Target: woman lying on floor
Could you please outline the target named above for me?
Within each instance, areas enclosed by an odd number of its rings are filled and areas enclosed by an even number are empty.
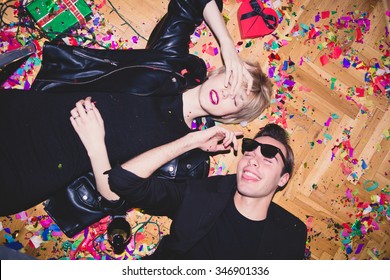
[[[0,140],[0,216],[9,215],[32,207],[45,200],[56,191],[66,186],[76,178],[92,170],[96,173],[106,171],[91,165],[87,152],[69,120],[69,111],[76,105],[88,115],[93,113],[93,106],[98,106],[105,123],[105,138],[110,164],[119,164],[140,153],[176,139],[190,132],[194,119],[208,115],[223,123],[238,123],[242,121],[250,121],[259,116],[270,103],[271,83],[259,67],[250,66],[241,61],[227,32],[220,11],[222,7],[221,1],[205,0],[171,0],[167,13],[153,31],[147,49],[126,51],[92,50],[76,47],[48,45],[44,47],[42,67],[30,91],[4,90],[0,92],[0,130],[4,132]],[[227,71],[223,68],[206,76],[207,71],[204,61],[188,52],[189,37],[204,18],[221,41],[221,48]],[[93,105],[85,107],[83,100],[90,96]],[[109,200],[117,199],[109,193],[99,190]],[[73,120],[79,119],[79,113],[72,109]]]

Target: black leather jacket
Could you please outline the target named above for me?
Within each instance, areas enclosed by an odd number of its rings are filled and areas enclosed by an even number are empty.
[[[204,6],[212,0],[170,0],[167,14],[162,18],[152,32],[146,49],[132,50],[102,50],[68,46],[61,44],[46,43],[43,48],[43,56],[42,67],[30,89],[38,91],[93,91],[122,92],[140,95],[176,95],[205,81],[207,72],[205,62],[199,57],[189,54],[188,47],[190,40],[190,36],[198,25],[202,24]],[[222,0],[217,0],[218,7],[222,10]]]

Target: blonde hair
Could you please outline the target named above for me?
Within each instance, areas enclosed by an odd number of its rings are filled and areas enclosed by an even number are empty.
[[[238,112],[227,118],[219,117],[213,117],[213,119],[219,122],[236,124],[245,121],[249,122],[260,116],[264,110],[270,106],[270,102],[272,94],[272,82],[262,70],[258,63],[251,63],[245,62],[250,66],[248,69],[253,78],[253,84],[251,90],[253,97],[248,104],[247,104]],[[225,67],[223,66],[219,68],[210,72],[209,74],[212,75],[221,73],[225,71]],[[243,90],[247,91],[248,83],[244,82],[242,86],[243,86]]]

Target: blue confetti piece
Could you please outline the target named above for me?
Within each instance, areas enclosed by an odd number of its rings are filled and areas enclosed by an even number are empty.
[[[365,161],[364,160],[363,158],[362,160],[362,164],[361,165],[362,169],[367,169],[368,167]]]

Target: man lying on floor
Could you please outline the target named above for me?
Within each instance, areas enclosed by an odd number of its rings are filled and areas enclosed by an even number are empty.
[[[206,130],[193,132],[177,140],[146,152],[107,172],[111,190],[127,201],[131,207],[137,207],[152,215],[168,216],[173,220],[169,235],[163,237],[154,254],[146,258],[153,259],[303,259],[307,234],[306,226],[302,221],[281,207],[272,202],[275,192],[287,184],[291,176],[294,163],[294,156],[288,141],[287,131],[275,124],[269,124],[260,130],[253,140],[244,137],[242,147],[243,156],[238,163],[236,175],[216,176],[198,180],[189,180],[180,183],[152,177],[153,172],[166,162],[196,147],[209,152],[226,151],[232,147],[237,150],[238,143],[236,138],[240,133],[235,133],[218,126]]]

